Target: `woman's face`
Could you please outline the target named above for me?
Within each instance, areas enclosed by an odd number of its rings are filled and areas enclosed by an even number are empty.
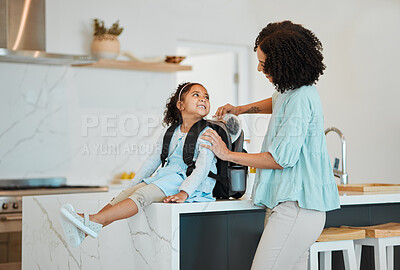
[[[264,72],[266,56],[264,52],[258,46],[257,51],[258,64],[257,69],[258,71],[264,73],[267,79],[272,83],[273,83],[272,77]]]
[[[209,114],[210,108],[209,96],[207,90],[203,86],[199,85],[193,85],[189,91],[185,95],[183,101],[178,102],[178,107],[183,115],[184,114],[188,116],[192,116],[202,118]]]

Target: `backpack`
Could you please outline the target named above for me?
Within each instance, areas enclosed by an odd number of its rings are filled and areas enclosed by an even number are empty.
[[[236,198],[242,197],[245,192],[247,179],[248,167],[222,160],[217,157],[217,174],[215,174],[210,171],[208,176],[217,180],[213,192],[213,196],[220,199],[227,199],[231,197]],[[183,160],[188,167],[186,173],[188,177],[195,168],[195,162],[193,161],[196,144],[200,133],[207,127],[214,129],[219,135],[225,143],[229,150],[237,152],[247,152],[243,149],[244,135],[242,130],[238,139],[232,144],[230,135],[225,124],[220,121],[206,120],[202,119],[194,124],[189,131],[185,140],[183,151]],[[165,165],[168,155],[169,147],[174,131],[182,123],[175,123],[168,128],[164,136],[161,156],[162,166]]]

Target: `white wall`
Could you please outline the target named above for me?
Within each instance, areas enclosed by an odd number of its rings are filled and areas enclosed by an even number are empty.
[[[252,61],[249,67],[251,71],[250,99],[256,100],[270,96],[273,90],[264,77],[256,72],[256,58],[252,48],[257,32],[269,22],[289,19],[303,24],[314,31],[323,43],[327,71],[318,84],[325,112],[325,126],[336,126],[344,132],[348,142],[348,165],[350,182],[400,182],[396,168],[399,163],[400,133],[399,107],[395,103],[400,97],[397,87],[400,39],[398,32],[400,25],[400,2],[395,0],[311,1],[284,0],[280,1],[244,0],[229,1],[215,0],[198,1],[176,0],[130,1],[126,0],[104,1],[74,1],[48,0],[46,4],[47,22],[47,52],[88,54],[91,38],[91,20],[96,17],[104,20],[109,27],[117,18],[125,29],[120,38],[122,50],[129,50],[140,57],[174,54],[177,40],[248,46]],[[107,183],[117,174],[125,170],[137,170],[146,153],[106,154],[85,154],[83,146],[108,145],[150,145],[161,130],[143,125],[139,134],[129,137],[119,133],[114,137],[103,136],[99,127],[91,130],[87,137],[82,136],[82,119],[90,114],[103,118],[110,114],[116,114],[119,121],[126,113],[134,115],[143,123],[145,117],[160,118],[166,99],[175,87],[175,74],[64,67],[56,67],[0,63],[0,178],[65,175],[71,183]],[[332,156],[338,156],[339,142],[332,135],[328,142]],[[260,147],[261,136],[254,136],[250,148],[254,152]],[[267,121],[259,120],[256,128],[261,131],[266,128]]]

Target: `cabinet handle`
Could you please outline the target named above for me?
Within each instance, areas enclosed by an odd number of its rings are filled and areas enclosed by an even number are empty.
[[[22,215],[18,215],[16,216],[2,216],[0,219],[2,221],[13,221],[22,220]]]

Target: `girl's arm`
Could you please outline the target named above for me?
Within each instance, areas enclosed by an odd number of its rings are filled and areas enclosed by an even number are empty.
[[[211,151],[202,147],[199,147],[199,152],[198,156],[196,160],[196,166],[190,176],[186,178],[182,184],[179,189],[179,193],[168,197],[164,199],[164,202],[183,202],[193,194],[197,189],[201,183],[208,175],[211,169],[213,163],[216,163],[216,159],[214,153]],[[211,145],[204,140],[199,139],[198,142],[199,146],[202,144],[206,144]]]
[[[222,118],[225,114],[230,113],[237,115],[244,114],[256,113],[263,114],[271,114],[272,112],[272,98],[268,98],[263,100],[245,105],[238,106],[234,106],[230,104],[227,104],[223,106],[218,108],[217,111],[214,116],[216,116],[220,118]]]
[[[161,164],[161,157],[162,145],[165,132],[162,132],[162,133],[157,140],[155,147],[152,153],[151,154],[145,161],[142,165],[138,172],[132,180],[130,181],[129,186],[133,186],[137,184],[144,178],[146,178],[152,175]]]
[[[213,163],[216,163],[216,159],[214,153],[211,151],[202,147],[200,147],[198,156],[196,160],[196,166],[195,168],[189,177],[187,177],[178,190],[187,192],[189,198],[194,192],[195,192],[201,183],[208,175],[211,169]],[[210,144],[204,140],[199,139],[199,144]]]

